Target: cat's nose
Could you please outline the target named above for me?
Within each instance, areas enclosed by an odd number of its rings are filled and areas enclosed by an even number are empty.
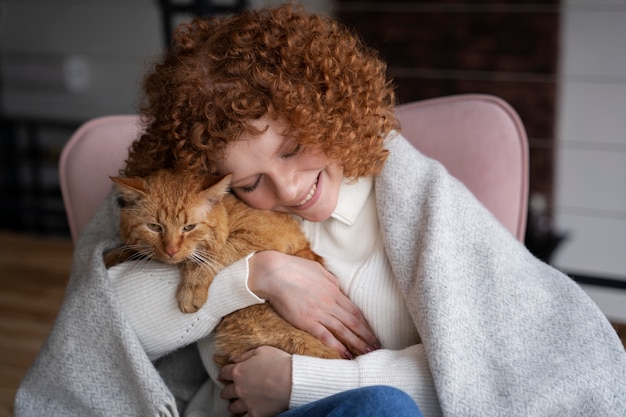
[[[165,250],[168,256],[172,257],[177,254],[179,250],[178,249],[177,247],[167,247]]]

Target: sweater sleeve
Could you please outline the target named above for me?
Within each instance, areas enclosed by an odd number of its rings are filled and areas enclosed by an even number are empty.
[[[239,309],[265,301],[249,290],[247,285],[249,256],[225,268],[216,275],[210,287],[208,300],[198,312],[191,314],[182,313],[178,308],[175,295],[180,278],[178,267],[155,262],[142,263],[139,261],[122,263],[111,268],[108,272],[109,280],[121,304],[123,311],[137,335],[149,358],[155,360],[164,355],[194,342],[210,333],[224,316]]]
[[[292,364],[292,390],[290,402],[290,407],[294,407],[314,401],[345,390],[374,385],[386,385],[398,388],[409,394],[416,402],[425,417],[442,416],[423,345],[417,344],[398,351],[382,349],[360,356],[353,360],[336,360],[322,359],[298,355],[293,355]]]

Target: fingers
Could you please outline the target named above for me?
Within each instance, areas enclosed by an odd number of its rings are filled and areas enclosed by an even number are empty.
[[[235,384],[231,382],[226,384],[225,384],[220,394],[220,397],[225,400],[229,401],[238,398],[236,393],[235,390]]]
[[[339,309],[336,314],[336,318],[342,325],[334,330],[336,335],[359,352],[364,353],[380,348],[380,343],[363,314],[348,298],[345,296],[338,301]]]
[[[228,406],[228,409],[232,415],[237,416],[245,416],[249,415],[245,406],[242,401],[238,400],[234,400],[236,401],[231,401]]]
[[[234,383],[229,383],[223,388],[220,394],[221,398],[229,402],[228,409],[233,415],[241,415],[247,411],[247,409],[243,401],[239,399],[236,393],[236,388]]]
[[[220,394],[222,399],[229,401],[229,410],[234,414],[247,413],[251,415],[268,416],[274,416],[287,409],[291,390],[291,355],[278,349],[267,346],[261,346],[232,359],[234,363],[225,365],[220,372],[219,378],[227,382]]]
[[[225,384],[226,384],[235,380],[235,376],[234,374],[236,369],[235,364],[245,361],[255,355],[256,349],[251,350],[247,351],[240,355],[235,357],[231,358],[231,364],[224,365],[221,369],[218,375],[218,379]]]
[[[318,322],[309,330],[309,333],[319,340],[325,345],[336,351],[345,359],[353,359],[353,356],[348,347],[346,347],[344,343],[340,342],[334,334],[330,331],[328,327]]]
[[[328,346],[334,348],[340,348],[339,352],[343,352],[349,350],[355,353],[364,354],[380,348],[380,344],[367,323],[360,315],[356,316],[348,313],[343,309],[339,309],[322,327],[315,336]],[[345,358],[351,358],[351,355],[342,354]]]
[[[218,375],[218,378],[222,383],[227,384],[233,381],[234,380],[233,373],[234,365],[232,364],[227,364],[222,367]]]
[[[338,291],[335,297],[336,308],[330,312],[329,320],[323,324],[332,334],[337,342],[333,342],[332,338],[320,331],[319,337],[322,342],[333,348],[340,341],[355,352],[364,353],[380,348],[380,343],[360,310],[344,293],[339,290],[339,286],[337,278],[326,269],[324,276],[336,287]]]
[[[305,330],[311,334],[327,346],[337,351],[346,359],[352,359],[353,355],[350,352],[357,354],[364,354],[380,348],[380,343],[376,337],[359,309],[349,301],[343,306],[340,305],[339,301],[327,309],[325,314],[319,316],[317,320],[310,323]]]

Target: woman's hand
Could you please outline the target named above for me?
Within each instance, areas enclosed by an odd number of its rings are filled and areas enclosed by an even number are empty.
[[[270,302],[279,315],[294,326],[313,335],[326,345],[337,350],[342,356],[348,359],[353,357],[347,347],[356,352],[366,353],[380,347],[379,343],[361,312],[340,289],[336,277],[316,262],[274,251],[257,252],[250,260],[249,287],[254,293]]]
[[[247,416],[274,417],[288,408],[291,391],[291,374],[292,370],[291,355],[281,350],[267,346],[262,346],[245,353],[239,357],[233,359],[233,364],[226,365],[220,370],[219,378],[226,384],[221,393],[221,397],[229,402],[229,411],[234,414]]]

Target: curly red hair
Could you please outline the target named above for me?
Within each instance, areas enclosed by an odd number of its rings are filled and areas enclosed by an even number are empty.
[[[162,167],[186,168],[199,173],[210,173],[215,170],[213,161],[224,156],[229,143],[239,138],[242,133],[261,133],[248,123],[265,115],[285,121],[303,148],[321,148],[329,158],[342,162],[346,177],[355,178],[379,172],[387,156],[383,143],[386,136],[396,125],[393,109],[395,97],[391,82],[385,75],[386,66],[375,51],[364,46],[357,36],[333,19],[305,13],[299,8],[285,5],[280,7],[245,11],[238,15],[217,19],[195,19],[176,28],[172,46],[146,75],[143,86],[144,96],[140,109],[146,132],[131,146],[125,174],[142,176]]]

